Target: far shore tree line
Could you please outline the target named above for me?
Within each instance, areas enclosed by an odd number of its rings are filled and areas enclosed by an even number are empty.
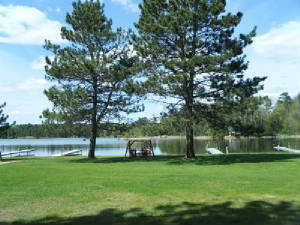
[[[282,93],[274,105],[269,97],[257,97],[256,100],[260,103],[253,109],[253,105],[249,104],[247,113],[235,112],[230,115],[239,118],[239,123],[234,127],[229,126],[221,128],[217,128],[203,120],[200,124],[193,124],[195,136],[211,136],[220,137],[228,135],[238,136],[254,136],[258,137],[263,136],[290,135],[299,135],[300,127],[300,94],[292,99],[287,93]],[[97,137],[120,137],[163,136],[185,136],[185,131],[183,128],[184,122],[174,114],[161,114],[161,117],[147,118],[140,118],[135,121],[124,123],[104,123],[98,125],[97,133]],[[74,137],[89,138],[91,126],[87,124],[72,124],[64,123],[60,124],[54,123],[45,123],[43,124],[30,124],[14,125],[4,132],[0,133],[0,138],[28,138],[33,137],[37,138]],[[1,118],[4,118],[3,113]]]
[[[117,129],[110,134],[133,136],[182,134],[186,136],[187,144],[186,158],[195,158],[193,135],[212,135],[230,132],[239,135],[260,135],[273,131],[284,132],[292,119],[292,109],[288,107],[288,125],[284,123],[286,117],[279,117],[287,107],[287,96],[282,95],[283,103],[278,103],[272,111],[268,98],[253,97],[263,88],[262,82],[267,78],[263,76],[244,79],[244,72],[248,66],[244,50],[252,41],[256,34],[256,26],[247,34],[236,34],[235,29],[242,20],[242,12],[234,14],[225,11],[227,0],[189,0],[185,1],[171,0],[143,0],[140,6],[140,17],[135,26],[137,32],[120,28],[112,29],[112,20],[107,18],[104,13],[104,4],[92,0],[82,1],[73,2],[73,12],[66,15],[67,27],[61,27],[61,37],[67,42],[59,45],[46,40],[44,48],[50,52],[46,60],[45,70],[47,79],[53,82],[53,86],[44,92],[54,107],[43,111],[44,125],[35,127],[47,130],[52,126],[58,133],[66,135],[68,130],[72,131],[77,128],[90,140],[88,158],[95,158],[96,136],[108,130]],[[110,122],[120,120],[122,115],[142,111],[144,107],[143,100],[152,95],[158,96],[168,102],[168,110],[161,117],[150,120],[142,118],[131,124],[114,124]],[[6,133],[10,132],[22,126],[15,126]],[[110,129],[102,129],[103,126]]]

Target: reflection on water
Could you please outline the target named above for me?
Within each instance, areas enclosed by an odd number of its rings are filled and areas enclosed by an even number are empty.
[[[87,155],[89,146],[89,140],[80,138],[53,138],[49,139],[0,139],[0,152],[9,152],[21,150],[29,148],[35,148],[34,155],[37,156],[49,156],[59,154],[63,152],[72,150],[77,149],[81,149],[83,155]],[[110,156],[118,155],[122,155],[126,147],[127,141],[117,138],[97,138],[96,155]]]
[[[26,149],[27,148],[34,148],[35,150],[34,154],[37,156],[49,156],[75,149],[81,149],[84,155],[88,155],[89,140],[80,138],[58,138],[54,139],[0,139],[0,152],[9,152]],[[196,153],[206,153],[205,150],[206,144],[210,147],[215,147],[224,152],[227,146],[230,153],[253,152],[273,152],[273,146],[281,145],[295,149],[300,149],[300,139],[295,138],[283,139],[269,139],[257,138],[255,139],[236,139],[226,140],[222,139],[214,140],[203,140],[197,139],[194,144]],[[128,141],[117,138],[97,138],[96,155],[99,156],[117,156],[124,155],[127,142]],[[185,154],[186,150],[186,143],[185,139],[171,139],[169,140],[153,140],[154,153],[157,155],[168,154]],[[135,148],[139,148],[138,144]]]
[[[274,151],[272,147],[279,145],[289,147],[295,149],[300,149],[300,144],[299,139],[295,138],[281,139],[276,139],[255,138],[251,139],[236,139],[226,140],[222,139],[212,140],[198,140],[200,139],[195,140],[194,145],[195,149],[195,153],[206,153],[205,149],[207,145],[210,147],[218,148],[220,150],[225,153],[227,146],[229,152],[233,153],[254,152],[270,152]],[[184,139],[178,140],[162,140],[158,141],[158,145],[161,152],[168,154],[185,154],[186,150],[186,142]]]

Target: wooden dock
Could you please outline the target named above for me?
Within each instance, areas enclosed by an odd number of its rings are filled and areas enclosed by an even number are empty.
[[[215,154],[213,155],[218,154],[225,154],[219,150],[215,148],[208,148],[208,146],[206,146],[206,151],[210,154]]]
[[[71,156],[82,155],[82,150],[76,149],[73,150],[64,152],[59,154],[53,155],[54,156]]]
[[[278,146],[274,147],[274,149],[278,151],[283,151],[293,153],[300,153],[300,150],[297,150],[284,147]]]
[[[22,150],[11,152],[9,152],[1,153],[2,158],[4,156],[8,156],[12,157],[14,155],[22,156],[20,155],[25,154],[28,156],[30,155],[28,154],[36,150],[32,149],[24,149],[26,150]]]

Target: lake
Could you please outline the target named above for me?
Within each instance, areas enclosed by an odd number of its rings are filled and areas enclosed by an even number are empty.
[[[77,138],[50,138],[48,139],[0,139],[0,152],[9,152],[31,148],[35,148],[34,155],[37,156],[50,156],[74,149],[81,149],[84,155],[88,155],[89,139]],[[194,144],[196,153],[206,153],[205,148],[207,144],[210,147],[216,147],[225,153],[226,146],[228,146],[229,153],[270,152],[274,152],[273,147],[278,145],[288,147],[295,149],[300,149],[300,138],[280,138],[276,139],[256,138],[248,139],[214,140],[206,140],[196,139]],[[127,141],[119,138],[97,138],[96,153],[95,151],[96,156],[120,156],[124,155]],[[162,139],[158,140],[152,140],[155,155],[185,154],[186,148],[186,143],[185,139]]]

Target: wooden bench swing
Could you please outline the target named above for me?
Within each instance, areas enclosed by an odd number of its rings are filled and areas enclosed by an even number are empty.
[[[128,143],[126,147],[125,156],[126,158],[127,152],[129,157],[129,158],[142,157],[148,157],[152,156],[153,158],[155,157],[154,154],[153,148],[151,140],[150,140],[132,139],[128,141]],[[134,148],[133,149],[133,144],[135,143],[138,142],[142,143],[140,151]]]

